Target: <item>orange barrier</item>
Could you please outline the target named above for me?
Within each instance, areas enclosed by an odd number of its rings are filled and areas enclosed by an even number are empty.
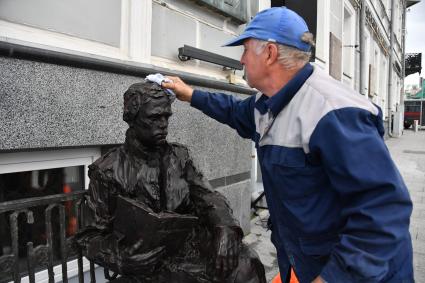
[[[279,273],[275,276],[277,277],[274,277],[271,283],[282,283],[280,275],[280,273]]]
[[[295,274],[293,269],[291,267],[291,276],[290,283],[299,283],[299,282]],[[280,273],[278,273],[276,277],[272,280],[272,283],[282,283]]]
[[[68,201],[64,203],[65,207],[66,213],[68,215],[69,219],[67,224],[66,231],[67,236],[74,235],[77,231],[77,220],[75,216],[73,215],[72,202],[73,201]],[[68,184],[64,184],[63,189],[63,193],[69,194],[67,193],[72,193],[72,189]]]

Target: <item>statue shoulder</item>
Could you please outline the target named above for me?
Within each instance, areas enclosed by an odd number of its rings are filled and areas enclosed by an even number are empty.
[[[176,155],[177,157],[181,158],[186,159],[186,160],[190,158],[190,154],[189,149],[185,145],[178,143],[170,143],[172,150]]]
[[[104,154],[89,166],[89,177],[95,176],[95,175],[99,176],[100,175],[105,176],[109,175],[105,173],[115,170],[114,169],[114,163],[115,165],[119,161],[122,154],[121,153],[123,149],[123,146],[119,146],[110,150]]]

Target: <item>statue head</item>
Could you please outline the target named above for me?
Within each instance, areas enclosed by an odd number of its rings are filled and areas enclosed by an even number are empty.
[[[172,115],[171,104],[173,102],[174,98],[169,95],[157,84],[146,81],[141,83],[136,83],[130,86],[128,90],[124,94],[124,105],[123,120],[127,122],[130,128],[133,129],[137,139],[143,144],[147,146],[154,146],[162,144],[166,142],[166,137],[168,133],[168,118]]]

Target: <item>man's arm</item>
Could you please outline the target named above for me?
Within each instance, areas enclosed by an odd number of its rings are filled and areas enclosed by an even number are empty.
[[[219,93],[211,93],[198,90],[194,90],[183,82],[179,77],[167,77],[173,81],[171,82],[163,82],[162,86],[170,89],[174,91],[178,99],[183,101],[190,102],[192,106],[200,110],[210,117],[220,122],[228,125],[237,131],[241,137],[253,139],[255,135],[254,106],[255,102],[255,96],[252,96],[244,100],[240,100],[230,95]]]
[[[353,108],[345,108],[328,113],[319,123],[311,136],[310,145],[311,152],[319,155],[332,186],[340,197],[340,201],[344,206],[341,212],[341,221],[344,225],[340,235],[340,240],[333,250],[329,261],[322,271],[321,276],[326,282],[379,282],[386,276],[389,269],[389,261],[395,257],[402,247],[403,241],[408,238],[409,219],[412,209],[412,204],[403,180],[391,158],[387,148],[378,130],[377,124],[383,122],[380,118],[364,110]]]

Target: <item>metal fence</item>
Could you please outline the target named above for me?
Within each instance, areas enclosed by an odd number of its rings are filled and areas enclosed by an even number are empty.
[[[6,282],[10,281],[21,282],[21,277],[28,276],[30,283],[35,282],[35,274],[36,270],[47,269],[49,283],[54,283],[54,265],[60,264],[62,268],[62,281],[68,283],[67,266],[67,261],[71,258],[77,258],[78,272],[78,278],[79,282],[84,282],[83,258],[81,249],[76,245],[73,235],[67,237],[66,232],[66,208],[72,207],[75,214],[75,221],[76,231],[82,228],[83,222],[83,207],[86,191],[79,191],[66,194],[60,194],[41,197],[35,197],[4,202],[0,202],[0,214],[9,222],[10,232],[9,252],[5,254],[0,254],[0,282]],[[21,230],[21,226],[34,223],[34,210],[44,209],[44,214],[45,236],[43,233],[43,238],[45,238],[45,244],[34,245],[33,241],[23,242]],[[96,282],[94,262],[90,262],[90,282]],[[21,250],[23,245],[26,245],[26,259],[21,257],[25,250]],[[43,219],[37,219],[37,221],[43,221]],[[108,274],[106,269],[104,275]]]

